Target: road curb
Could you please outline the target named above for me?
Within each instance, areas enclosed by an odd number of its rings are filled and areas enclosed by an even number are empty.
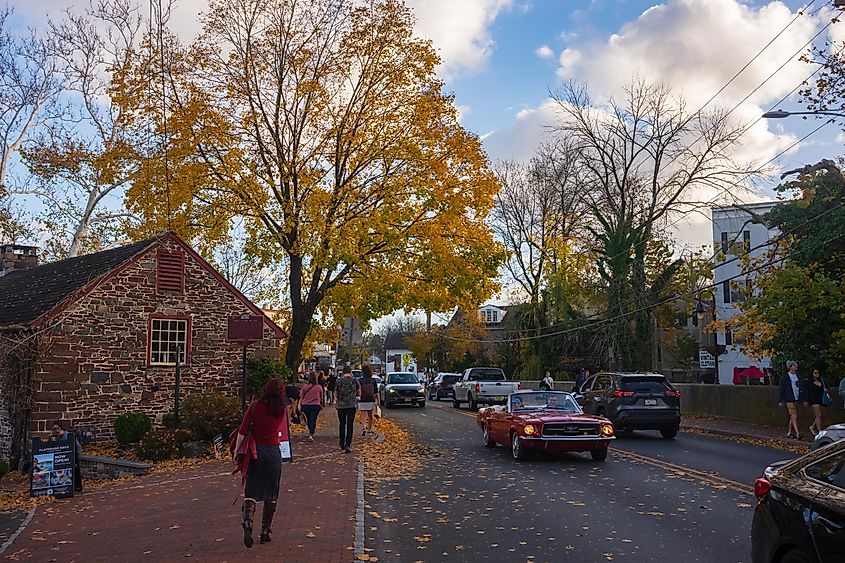
[[[14,542],[25,529],[34,517],[37,508],[32,508],[24,519],[21,523],[16,531],[0,546],[0,554],[4,553]]]
[[[358,465],[358,472],[356,492],[357,493],[356,512],[356,519],[354,545],[354,553],[356,557],[364,554],[365,541],[364,530],[365,509],[364,484],[364,464],[363,460],[359,460]]]
[[[788,448],[793,448],[797,445],[803,444],[809,448],[812,442],[800,441],[791,441],[774,437],[719,429],[715,429],[704,426],[690,425],[681,424],[681,431],[686,429],[699,431],[728,438],[748,438],[764,440],[769,440]]]

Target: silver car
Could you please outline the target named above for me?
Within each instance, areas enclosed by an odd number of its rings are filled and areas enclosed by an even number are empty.
[[[829,426],[817,434],[811,448],[814,450],[845,438],[845,423],[841,423]]]

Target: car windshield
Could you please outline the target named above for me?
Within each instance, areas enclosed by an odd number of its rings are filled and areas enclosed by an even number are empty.
[[[513,394],[510,397],[510,405],[511,411],[537,410],[560,410],[568,412],[580,412],[580,409],[573,397],[569,393],[559,392],[534,392],[526,393]]]
[[[447,383],[454,383],[461,379],[461,375],[446,375],[448,376],[443,376],[442,380]]]
[[[411,373],[397,373],[393,374],[389,374],[387,382],[389,384],[415,384],[419,382],[417,376]]]
[[[664,378],[660,377],[646,377],[624,378],[621,379],[621,390],[639,393],[653,393],[660,394],[670,390],[670,387]]]

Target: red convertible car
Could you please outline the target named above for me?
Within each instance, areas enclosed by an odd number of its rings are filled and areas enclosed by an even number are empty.
[[[603,417],[584,414],[570,393],[553,391],[519,391],[509,395],[506,405],[484,408],[477,414],[477,422],[483,433],[484,446],[492,448],[498,443],[511,445],[513,459],[524,460],[530,450],[554,452],[580,452],[589,451],[594,461],[606,460],[609,443],[615,439],[613,423]]]

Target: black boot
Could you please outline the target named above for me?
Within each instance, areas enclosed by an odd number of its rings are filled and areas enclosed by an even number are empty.
[[[256,501],[249,499],[245,499],[242,506],[243,518],[242,526],[244,531],[243,541],[245,546],[250,549],[253,546],[254,542],[252,534],[253,532],[253,521],[256,505]]]
[[[272,522],[276,508],[276,502],[263,502],[262,527],[260,538],[260,544],[269,543],[272,541],[270,535]]]

